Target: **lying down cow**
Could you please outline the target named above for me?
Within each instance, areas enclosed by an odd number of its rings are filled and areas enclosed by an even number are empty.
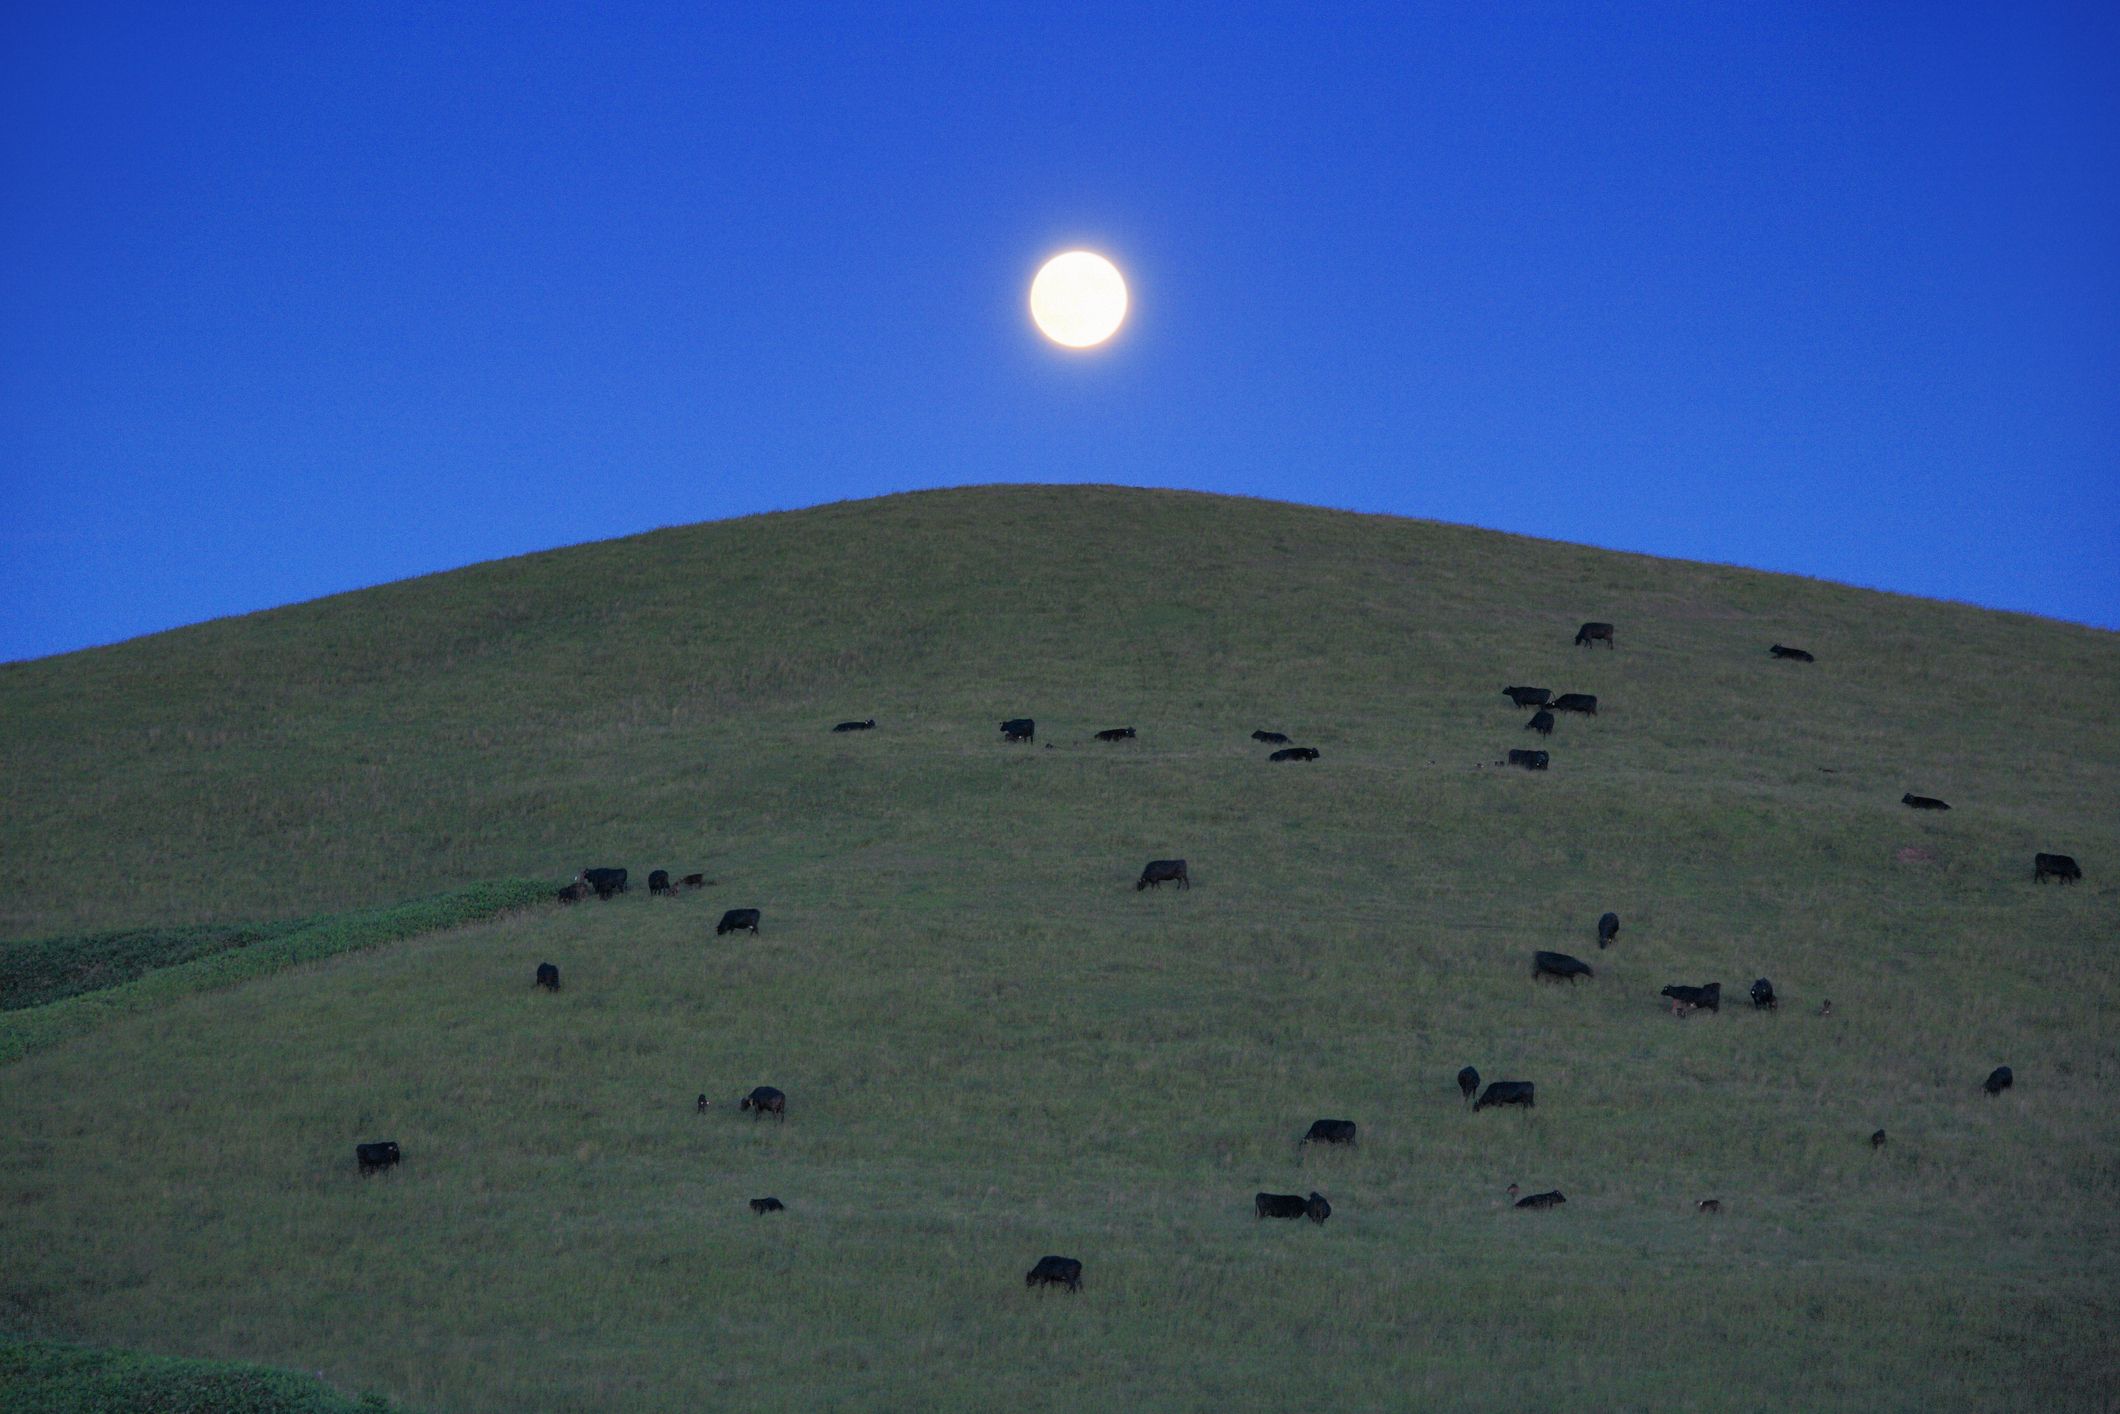
[[[398,1143],[393,1140],[356,1144],[358,1172],[363,1176],[395,1166],[402,1160]]]

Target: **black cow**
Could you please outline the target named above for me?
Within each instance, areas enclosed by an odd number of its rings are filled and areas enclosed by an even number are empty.
[[[1598,943],[1601,950],[1607,948],[1616,938],[1621,923],[1616,912],[1609,911],[1601,915],[1597,925]]]
[[[833,726],[831,730],[835,733],[844,733],[871,730],[877,725],[874,718],[863,721],[844,721]]]
[[[1182,859],[1170,860],[1152,860],[1144,868],[1136,886],[1138,891],[1151,887],[1159,887],[1164,882],[1175,882],[1181,889],[1189,889],[1189,877],[1186,861]]]
[[[1750,989],[1750,998],[1756,1010],[1778,1010],[1778,1000],[1770,980],[1763,977],[1755,980]]]
[[[760,910],[753,908],[740,908],[726,910],[715,930],[717,937],[733,931],[748,929],[756,936],[759,932]]]
[[[1594,971],[1590,966],[1571,956],[1563,953],[1540,950],[1534,953],[1533,979],[1549,977],[1558,980],[1574,980],[1578,978],[1594,978]]]
[[[2064,884],[2080,881],[2082,875],[2079,865],[2071,856],[2038,852],[2035,856],[2035,883],[2043,883],[2050,877]]]
[[[1710,1198],[1696,1201],[1696,1209],[1699,1214],[1706,1215],[1719,1215],[1722,1211],[1722,1205],[1718,1199]]]
[[[1555,1190],[1544,1193],[1529,1195],[1518,1199],[1514,1205],[1516,1209],[1540,1211],[1549,1210],[1566,1202],[1564,1195]]]
[[[696,1106],[697,1113],[704,1114],[708,1112],[712,1103],[706,1094],[702,1093],[697,1097]]]
[[[1524,686],[1509,686],[1502,690],[1518,708],[1545,706],[1550,700],[1552,695],[1550,689]]]
[[[1512,1106],[1535,1107],[1534,1086],[1532,1082],[1499,1081],[1489,1084],[1474,1106],[1475,1111],[1492,1106]]]
[[[1614,627],[1611,623],[1597,622],[1587,622],[1581,626],[1574,640],[1576,646],[1594,645],[1597,641],[1605,641],[1609,648],[1616,648]]]
[[[359,1143],[356,1147],[358,1171],[363,1176],[395,1166],[401,1162],[401,1151],[396,1141],[380,1141],[369,1143]]]
[[[1094,738],[1103,742],[1113,742],[1136,738],[1136,730],[1130,727],[1103,730],[1096,733]]]
[[[755,1122],[769,1112],[775,1114],[780,1123],[785,1121],[786,1098],[782,1090],[769,1086],[758,1086],[739,1103],[739,1110],[753,1112]]]
[[[1547,710],[1539,710],[1527,723],[1525,729],[1539,732],[1542,735],[1550,736],[1555,727],[1555,719],[1552,712]]]
[[[1907,793],[1902,796],[1902,804],[1918,810],[1950,810],[1950,806],[1940,799]]]
[[[754,1215],[762,1215],[771,1212],[781,1212],[785,1210],[783,1203],[775,1197],[749,1199],[749,1206]]]
[[[1983,1088],[1988,1095],[1994,1096],[2011,1087],[2014,1079],[2011,1067],[2004,1065],[1994,1069],[1983,1083]]]
[[[1719,1014],[1720,986],[1719,982],[1696,987],[1674,984],[1662,989],[1661,995],[1672,999],[1674,1014],[1684,1014],[1690,1010],[1703,1008]]]
[[[674,892],[669,875],[667,870],[658,869],[651,872],[649,879],[649,887],[651,896],[664,895]]]
[[[1772,658],[1809,663],[1815,661],[1814,655],[1802,649],[1781,645],[1777,643],[1770,648]]]
[[[1549,752],[1542,750],[1510,749],[1507,754],[1506,765],[1520,767],[1527,770],[1542,771],[1548,769],[1550,759]]]
[[[1464,1100],[1468,1103],[1472,1101],[1479,1087],[1480,1078],[1476,1069],[1469,1065],[1460,1069],[1457,1075],[1457,1082]]]
[[[1329,1119],[1319,1119],[1312,1124],[1300,1144],[1307,1145],[1312,1143],[1357,1146],[1357,1125],[1353,1121]]]
[[[1034,741],[1035,723],[1033,719],[1010,719],[1000,723],[1000,729],[1006,742],[1022,742],[1029,743]]]
[[[591,891],[590,886],[585,881],[578,879],[557,890],[557,901],[563,904],[573,904],[586,898]]]
[[[1042,1286],[1061,1286],[1071,1293],[1081,1290],[1082,1263],[1078,1260],[1049,1254],[1041,1258],[1025,1278],[1026,1289]]]
[[[597,893],[599,899],[608,900],[613,894],[628,891],[628,871],[623,868],[585,868],[578,877]]]
[[[1306,1217],[1321,1225],[1331,1214],[1330,1204],[1321,1194],[1314,1191],[1306,1198],[1299,1195],[1260,1192],[1255,1195],[1255,1214],[1257,1218],[1298,1219]]]
[[[545,988],[556,992],[560,987],[559,972],[555,964],[541,962],[536,968],[534,988]]]
[[[1254,740],[1267,744],[1287,744],[1291,739],[1285,734],[1277,731],[1257,730],[1251,734]]]
[[[1550,705],[1553,710],[1559,712],[1571,712],[1594,716],[1598,714],[1598,699],[1594,694],[1574,693],[1564,693],[1554,699]]]
[[[680,882],[683,889],[697,889],[706,886],[707,882],[702,872],[685,875]]]
[[[1870,1139],[1872,1149],[1881,1149],[1887,1145],[1887,1135],[1885,1130],[1881,1128],[1873,1133]]]
[[[1318,749],[1306,747],[1289,747],[1271,753],[1268,759],[1272,762],[1297,761],[1316,761],[1320,755]]]

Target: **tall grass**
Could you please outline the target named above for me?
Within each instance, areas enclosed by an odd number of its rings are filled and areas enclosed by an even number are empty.
[[[391,1404],[378,1394],[348,1400],[312,1378],[259,1366],[161,1358],[55,1342],[24,1342],[0,1337],[0,1385],[12,1414],[113,1414],[117,1411],[152,1411],[156,1414],[388,1414]]]
[[[478,920],[551,897],[552,887],[537,880],[515,880],[479,885],[422,900],[287,925],[193,930],[6,945],[12,963],[59,997],[27,1008],[0,1012],[0,1066],[123,1017],[139,1015],[194,992],[231,987],[283,969]],[[106,959],[116,953],[131,977],[104,977]],[[95,965],[84,971],[82,953]]]
[[[7,906],[16,932],[215,920],[347,905],[503,875],[562,877],[591,862],[710,873],[706,894],[525,910],[162,1004],[0,1071],[0,1328],[294,1367],[431,1408],[1097,1407],[2104,1408],[2120,1397],[2110,1306],[2119,1240],[2118,1004],[2113,636],[1826,585],[1403,522],[1161,493],[1025,490],[933,494],[666,533],[468,571],[0,672],[0,708],[25,726],[0,844],[33,865]],[[1519,681],[1600,695],[1598,720],[1563,719],[1542,777],[1487,765],[1526,738],[1499,688]],[[1658,987],[1772,976],[1784,1010],[1672,1019]],[[1467,1113],[1451,1078],[1462,1064],[1540,1086],[1533,1113]],[[1320,1188],[1335,1204],[1327,1226],[1256,1222],[1250,1194]],[[1085,1261],[1081,1296],[1027,1294],[1021,1275],[1047,1251]],[[1573,989],[1531,982],[1534,947],[1584,955],[1599,976]],[[1321,1115],[1360,1122],[1360,1150],[1299,1156],[1295,1140]],[[1143,860],[1188,857],[1194,889],[1132,890]],[[1267,766],[1254,726],[1321,747],[1315,765]],[[789,1092],[785,1125],[730,1112],[760,1082]],[[2075,853],[2082,885],[2034,886],[2034,850]],[[362,1181],[352,1145],[398,1139],[404,1166]],[[1569,1195],[1553,1214],[1508,1211],[1509,1182]],[[762,937],[712,935],[726,906],[763,908]],[[1569,645],[1587,618],[1619,624],[1617,652]],[[1035,715],[1039,746],[1004,747],[995,723]],[[128,859],[124,890],[80,886],[105,858]],[[1912,788],[1958,808],[1920,817],[1896,804]],[[2018,1088],[1990,1101],[1978,1081],[2006,1061]],[[1769,661],[1771,641],[1812,648],[1815,666]],[[561,966],[557,996],[529,987],[538,961]],[[1610,952],[1593,940],[1604,908],[1624,919]],[[877,732],[832,737],[831,721],[875,715]]]

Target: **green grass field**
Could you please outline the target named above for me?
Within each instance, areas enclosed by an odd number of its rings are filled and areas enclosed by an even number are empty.
[[[23,939],[341,917],[510,877],[561,881],[589,863],[709,874],[704,893],[523,908],[202,990],[178,989],[0,1070],[0,1331],[174,1356],[264,1362],[426,1410],[779,1408],[2110,1409],[2120,1400],[2120,1039],[2120,810],[2120,638],[2090,629],[1820,583],[1273,503],[1102,488],[995,488],[914,495],[676,530],[484,566],[0,670],[0,849],[13,866],[0,931]],[[1531,739],[1502,685],[1596,692],[1601,715],[1561,719],[1543,776],[1486,765]],[[1454,1073],[1537,1082],[1536,1111],[1467,1113]],[[1318,1188],[1335,1206],[1327,1225],[1255,1222],[1251,1194]],[[1022,1274],[1045,1252],[1085,1262],[1081,1295],[1026,1293]],[[1295,1140],[1321,1115],[1359,1121],[1360,1150],[1299,1156]],[[1530,981],[1533,948],[1585,956],[1599,975],[1573,989]],[[1738,1004],[1680,1021],[1657,990],[1712,979]],[[1134,891],[1144,860],[1187,857],[1195,888]],[[1259,726],[1321,748],[1317,764],[1268,766]],[[352,1145],[397,1138],[404,1166],[362,1181]],[[785,1125],[732,1112],[756,1083],[788,1091]],[[2077,856],[2082,884],[2034,886],[2037,850]],[[1508,1211],[1509,1182],[1568,1194],[1555,1213]],[[762,908],[762,937],[712,935],[727,906]],[[1616,652],[1570,645],[1589,618],[1618,624]],[[1004,746],[996,722],[1034,715],[1039,745]],[[1760,974],[1785,998],[1776,1016],[1739,1001]],[[2018,1085],[1992,1101],[1977,1087],[2002,1062]],[[1905,810],[1905,790],[1949,799],[1949,814]],[[1609,907],[1624,930],[1599,954],[1593,924]],[[1773,641],[1812,649],[1812,666],[1769,660]],[[557,996],[528,985],[543,960],[563,969]]]

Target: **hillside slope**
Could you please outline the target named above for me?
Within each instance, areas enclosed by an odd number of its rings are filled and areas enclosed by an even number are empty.
[[[445,1409],[745,1403],[1298,1405],[1326,1386],[1360,1404],[2094,1408],[2115,1398],[2116,1045],[2120,639],[2094,630],[1800,580],[1284,505],[1112,488],[983,488],[828,507],[556,551],[1,670],[9,937],[310,915],[597,863],[709,873],[705,894],[540,909],[175,1003],[9,1067],[1,1105],[0,1328],[287,1366]],[[1490,764],[1532,738],[1499,690],[1511,682],[1598,694],[1597,718],[1562,717],[1538,776]],[[1780,1015],[1669,1016],[1659,987],[1766,975],[1788,999]],[[1536,1112],[1466,1114],[1450,1077],[1461,1064],[1540,1084]],[[1320,1187],[1336,1206],[1324,1229],[1257,1223],[1251,1193]],[[692,1112],[764,1081],[791,1095],[785,1126]],[[1082,1297],[1029,1297],[1020,1275],[1047,1250],[1086,1261]],[[1361,1122],[1360,1150],[1298,1158],[1293,1140],[1322,1114]],[[1529,981],[1532,948],[1584,955],[1599,975],[1574,989]],[[400,1139],[403,1172],[353,1179],[352,1143]],[[1186,856],[1194,889],[1133,890],[1143,860]],[[1507,1182],[1568,1193],[1560,1212],[1520,1216],[1499,1205]],[[1321,749],[1317,764],[1268,766],[1260,726]],[[715,940],[713,918],[734,904],[764,909],[763,936]],[[2083,884],[2034,886],[2036,850],[2075,854]],[[1616,651],[1571,646],[1584,619],[1617,623]],[[1004,746],[998,720],[1035,716],[1038,746]],[[569,979],[556,998],[526,985],[542,959]],[[2019,1086],[1989,1101],[1977,1082],[2006,1061]],[[787,1199],[786,1219],[752,1219],[745,1197]],[[1624,929],[1602,954],[1591,929],[1609,907]],[[1950,813],[1906,811],[1906,790],[1949,799]],[[1769,660],[1773,641],[1812,649],[1815,665]]]

